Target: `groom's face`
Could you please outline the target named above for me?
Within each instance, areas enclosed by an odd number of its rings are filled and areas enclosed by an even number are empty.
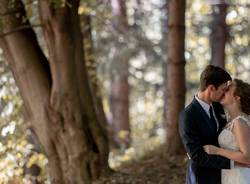
[[[224,95],[228,88],[228,84],[226,83],[224,83],[220,85],[216,90],[215,86],[211,93],[211,97],[210,95],[212,101],[215,102],[220,102],[220,101],[224,96]]]

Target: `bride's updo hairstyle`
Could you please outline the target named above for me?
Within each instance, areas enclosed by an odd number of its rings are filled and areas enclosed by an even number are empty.
[[[236,86],[234,94],[240,97],[240,103],[242,111],[243,112],[249,115],[250,115],[250,84],[247,83],[242,81],[243,80],[235,79],[232,81],[234,82]]]

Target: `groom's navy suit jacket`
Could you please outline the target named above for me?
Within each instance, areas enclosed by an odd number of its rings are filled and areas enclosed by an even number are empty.
[[[208,155],[203,149],[203,145],[213,145],[218,146],[218,136],[222,129],[225,125],[227,123],[223,116],[226,117],[222,106],[218,103],[212,103],[219,125],[219,132],[211,125],[213,123],[208,116],[205,111],[196,99],[194,98],[192,102],[180,113],[179,130],[180,135],[185,148],[190,158],[189,160],[186,178],[186,184],[221,184],[221,169],[230,169],[230,160],[226,158],[220,156],[212,155]]]

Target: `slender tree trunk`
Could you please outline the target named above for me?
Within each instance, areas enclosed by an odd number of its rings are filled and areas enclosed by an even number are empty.
[[[49,171],[50,179],[52,184],[89,184],[93,179],[97,178],[102,174],[108,171],[108,146],[106,136],[96,117],[91,91],[89,86],[87,74],[84,62],[84,57],[81,33],[78,14],[78,5],[79,1],[70,0],[63,6],[56,7],[47,0],[39,1],[40,16],[46,41],[48,46],[49,58],[47,59],[42,52],[38,44],[35,34],[26,18],[25,11],[21,0],[12,1],[14,6],[8,6],[9,0],[2,0],[0,4],[0,12],[2,13],[14,11],[19,13],[20,17],[10,13],[0,18],[5,26],[3,32],[8,32],[14,30],[19,30],[0,38],[0,42],[11,68],[28,112],[34,130],[44,148],[49,161]],[[17,29],[22,26],[26,29]]]
[[[119,60],[115,61],[120,63],[119,67],[115,68],[114,76],[112,77],[111,90],[110,102],[112,117],[111,119],[115,134],[115,139],[118,143],[123,145],[129,148],[130,142],[130,134],[129,111],[129,95],[128,72],[128,58],[121,58],[125,56],[121,56]],[[117,33],[119,38],[120,37],[126,38],[126,32],[128,28],[126,9],[126,0],[111,0],[112,9],[113,17],[113,28]],[[115,48],[116,55],[119,51],[119,49]],[[117,45],[120,44],[117,37]]]
[[[110,100],[112,116],[112,124],[115,134],[115,142],[120,145],[122,145],[126,147],[129,147],[130,143],[130,135],[129,114],[129,109],[128,111],[129,102],[128,98],[129,88],[127,76],[122,77],[124,78],[119,78],[118,80],[114,80],[112,81],[111,92],[111,96]]]
[[[113,132],[112,127],[109,126],[104,109],[102,99],[102,92],[100,88],[101,86],[99,78],[98,80],[97,67],[97,63],[95,59],[94,45],[93,44],[92,34],[91,15],[86,14],[82,14],[84,15],[81,15],[81,24],[84,40],[84,47],[86,64],[90,80],[91,85],[91,90],[93,95],[93,99],[95,103],[95,108],[97,115],[98,120],[106,131],[108,137],[109,143],[109,144],[114,145],[113,135],[112,137]]]
[[[163,52],[166,52],[167,50],[168,43],[167,39],[168,33],[168,22],[167,17],[168,19],[167,12],[168,11],[162,11],[163,14],[161,18],[161,28],[162,38],[161,45]],[[166,61],[166,62],[162,62],[163,74],[164,86],[164,107],[163,116],[166,122],[167,112],[167,107],[168,109],[167,100],[168,96],[167,85],[167,54],[164,56],[163,57],[163,61]],[[167,10],[168,10],[168,4],[166,0],[165,3],[163,6],[164,9]]]
[[[226,22],[226,18],[228,5],[224,3],[220,4],[214,5],[212,5],[213,13],[213,17],[211,25],[212,32],[211,33],[211,51],[212,53],[211,64],[222,67],[223,69],[225,66],[225,48],[228,36],[228,28]]]
[[[167,92],[167,110],[165,119],[166,123],[166,144],[167,154],[172,155],[183,153],[183,147],[179,135],[178,130],[179,112],[184,108],[185,102],[185,60],[184,56],[185,46],[185,8],[186,0],[168,0],[168,33],[167,40],[168,38],[168,43],[167,58],[168,56],[167,65],[167,84],[166,88]]]
[[[83,29],[84,47],[85,56],[86,64],[89,76],[90,84],[92,93],[94,98],[93,99],[95,102],[95,107],[98,119],[101,124],[106,130],[107,128],[107,122],[106,117],[103,106],[101,90],[100,89],[100,82],[98,78],[97,69],[97,63],[95,59],[95,55],[94,48],[93,44],[92,33],[91,16],[86,14],[81,16],[81,21]]]

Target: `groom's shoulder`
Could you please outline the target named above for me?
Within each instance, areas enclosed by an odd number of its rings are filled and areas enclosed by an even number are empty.
[[[180,118],[179,121],[181,127],[190,127],[191,123],[192,125],[195,118],[196,119],[197,112],[195,108],[194,104],[191,103],[185,107],[181,112],[179,118]]]
[[[182,111],[182,114],[186,114],[186,115],[190,114],[190,115],[194,113],[195,113],[196,109],[195,110],[195,106],[192,102],[186,106]]]

